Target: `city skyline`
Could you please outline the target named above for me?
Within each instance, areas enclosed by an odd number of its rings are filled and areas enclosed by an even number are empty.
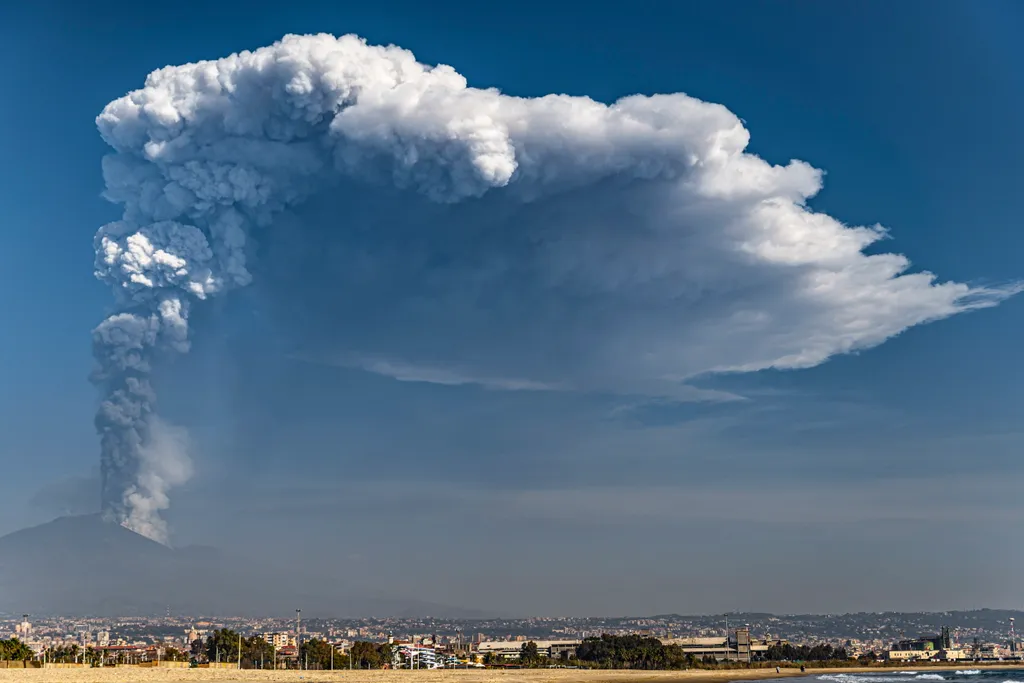
[[[941,656],[967,660],[1000,656],[1011,659],[1020,651],[1013,625],[1021,611],[985,610],[979,611],[911,614],[799,615],[732,614],[700,616],[667,615],[624,618],[569,618],[460,620],[419,618],[312,619],[301,625],[297,618],[167,617],[108,618],[70,617],[6,619],[0,614],[0,637],[9,629],[12,636],[32,644],[36,650],[64,651],[71,645],[158,656],[152,647],[171,648],[169,652],[197,652],[193,643],[204,642],[222,632],[237,633],[239,638],[262,638],[267,644],[293,658],[301,642],[318,641],[330,643],[343,655],[357,642],[391,645],[393,655],[418,655],[431,662],[426,668],[445,666],[449,655],[465,663],[484,656],[491,662],[518,658],[523,645],[534,642],[546,658],[559,659],[558,651],[574,652],[581,643],[606,638],[634,637],[653,638],[666,645],[677,646],[687,652],[756,662],[773,648],[793,646],[829,646],[844,651],[849,658],[909,659]]]

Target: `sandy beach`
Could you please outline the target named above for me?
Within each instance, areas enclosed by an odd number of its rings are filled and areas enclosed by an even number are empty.
[[[275,671],[216,669],[168,669],[119,667],[80,669],[22,669],[0,670],[0,683],[33,683],[37,682],[70,683],[206,683],[235,681],[305,683],[505,683],[669,683],[677,680],[683,683],[724,683],[735,681],[794,677],[802,675],[798,668],[784,669],[776,675],[775,669],[659,671],[533,669],[519,670],[355,671],[316,672],[306,671]],[[894,669],[866,668],[829,668],[825,669],[808,669],[804,674],[869,672],[880,673]],[[931,671],[951,670],[966,668],[962,665],[948,667],[926,666],[919,668]],[[972,664],[971,668],[1016,668],[1012,667],[978,667]]]

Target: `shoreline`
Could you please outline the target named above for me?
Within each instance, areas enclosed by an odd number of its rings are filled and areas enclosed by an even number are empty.
[[[410,683],[413,678],[419,683],[672,683],[729,683],[744,681],[803,678],[825,674],[882,674],[901,671],[928,672],[979,670],[1005,671],[1024,670],[1024,663],[983,665],[975,664],[932,665],[925,663],[909,664],[903,667],[833,667],[808,669],[802,673],[799,667],[783,668],[776,675],[774,667],[763,669],[692,669],[688,671],[646,671],[622,669],[517,669],[507,670],[485,669],[433,670],[412,672],[403,670],[363,671],[280,671],[224,669],[168,669],[125,667],[94,669],[0,669],[0,683],[29,680],[50,683],[225,683],[232,681],[302,683]]]
[[[797,667],[781,667],[777,674],[774,667],[755,669],[686,670],[682,671],[632,671],[632,681],[647,683],[653,683],[666,679],[672,680],[677,678],[688,683],[731,683],[741,681],[804,678],[817,675],[862,673],[871,674],[897,673],[904,671],[914,671],[922,673],[973,670],[987,671],[1016,670],[1024,670],[1024,662],[1013,664],[1002,663],[994,664],[965,663],[957,664],[936,664],[924,662],[910,663],[900,666],[863,666],[808,668],[803,672]],[[609,677],[600,681],[615,681],[614,677]],[[614,672],[607,670],[594,670],[595,674],[601,671],[609,673]]]
[[[880,673],[905,671],[928,672],[967,670],[1024,670],[1024,663],[1010,664],[945,664],[909,663],[904,667],[886,666],[809,668],[802,673],[798,667],[781,668],[778,674],[774,668],[662,671],[590,669],[514,669],[426,670],[411,672],[407,670],[274,671],[262,670],[121,667],[87,668],[0,669],[0,683],[29,680],[50,683],[224,683],[235,681],[298,683],[410,683],[413,678],[419,683],[587,683],[727,683],[747,681],[798,678],[825,674]]]

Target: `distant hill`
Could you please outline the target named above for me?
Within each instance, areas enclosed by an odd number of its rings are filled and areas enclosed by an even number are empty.
[[[116,524],[105,522],[99,515],[65,517],[0,537],[0,612],[60,615],[125,616],[161,614],[171,605],[176,613],[252,616],[292,614],[296,607],[331,616],[431,616],[451,618],[472,618],[480,615],[473,611],[399,598],[354,595],[337,588],[340,577],[279,576],[270,574],[251,564],[233,560],[216,549],[196,546],[172,550]]]

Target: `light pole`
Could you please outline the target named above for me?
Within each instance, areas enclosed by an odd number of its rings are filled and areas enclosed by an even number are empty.
[[[301,668],[302,665],[301,658],[301,609],[296,609],[296,652],[298,664]]]
[[[728,618],[728,613],[724,614],[725,622],[725,633],[726,637],[725,644],[725,657],[727,660],[730,659],[730,655],[731,641],[729,633]]]

